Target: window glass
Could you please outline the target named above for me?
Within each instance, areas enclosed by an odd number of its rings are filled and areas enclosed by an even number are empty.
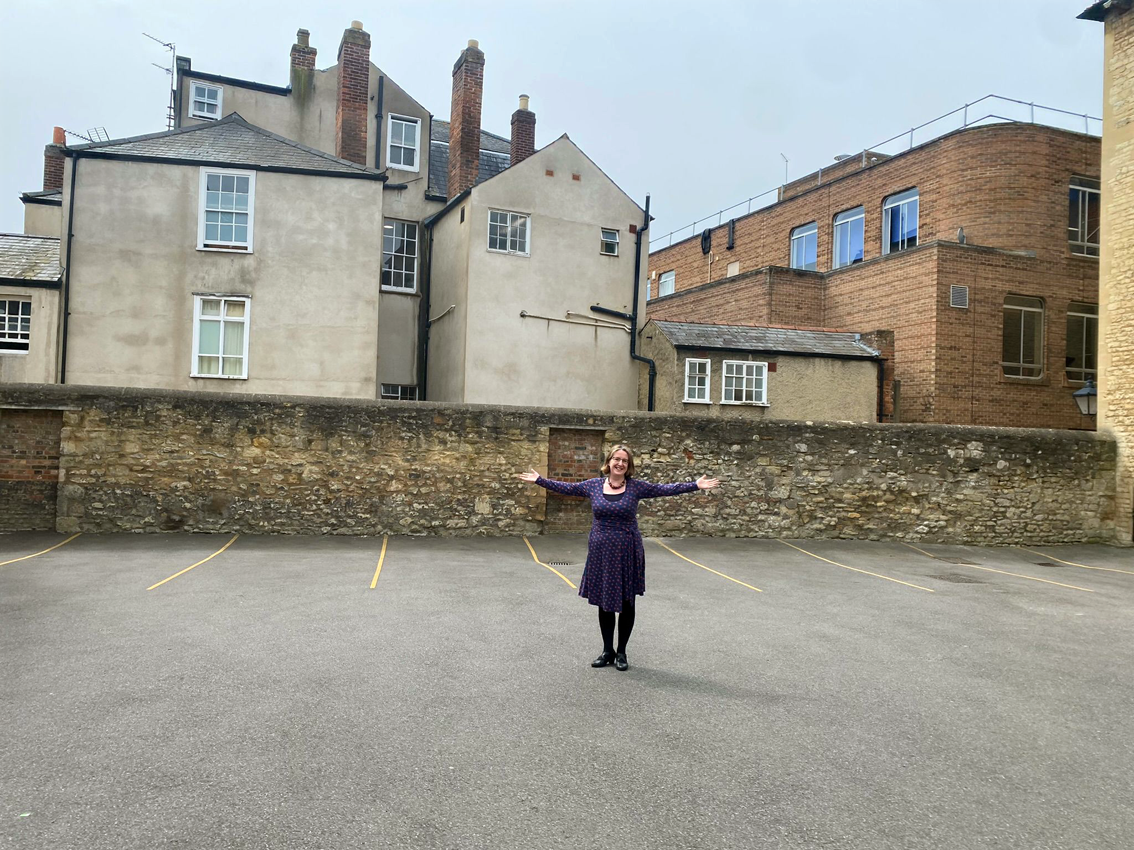
[[[1069,193],[1069,213],[1068,236],[1072,254],[1098,257],[1100,246],[1101,208],[1099,182],[1090,178],[1072,177]]]
[[[1067,321],[1065,374],[1068,381],[1084,383],[1088,380],[1095,380],[1097,372],[1098,318],[1098,305],[1073,302],[1068,307]]]
[[[863,261],[864,256],[864,211],[863,206],[840,213],[836,216],[834,222],[834,239],[832,267],[836,269]]]
[[[883,210],[883,254],[894,253],[918,245],[919,191],[914,188],[885,199]]]
[[[817,223],[813,222],[794,229],[791,234],[791,267],[795,269],[810,270],[817,270]]]
[[[725,361],[723,365],[723,378],[722,403],[731,404],[755,403],[766,404],[766,374],[767,364],[760,362]]]
[[[601,229],[601,237],[600,252],[605,255],[614,256],[618,256],[619,242],[619,235],[618,230],[604,229]]]
[[[221,88],[197,82],[190,82],[191,93],[190,100],[190,116],[199,118],[216,119],[220,118],[221,100]]]
[[[387,166],[411,170],[418,170],[418,134],[419,124],[417,120],[391,116],[389,145],[387,153]]]
[[[1043,373],[1043,325],[1044,311],[1042,299],[1022,296],[1006,296],[1003,309],[1003,333],[1002,366],[1005,377],[1041,377]]]
[[[219,172],[206,172],[204,177],[203,210],[203,232],[200,237],[199,247],[214,247],[244,249],[251,249],[251,225],[253,182],[251,176]]]
[[[248,300],[244,298],[211,298],[197,297],[196,308],[194,364],[193,376],[247,378],[246,364]]]
[[[685,402],[709,402],[709,385],[710,361],[699,359],[686,359]]]
[[[675,286],[675,271],[671,270],[661,273],[659,280],[659,297],[662,296],[673,294]]]
[[[382,287],[411,292],[416,291],[417,232],[417,223],[390,220],[386,220],[383,229],[383,254]]]
[[[488,244],[489,250],[509,253],[524,254],[529,254],[528,229],[528,216],[523,214],[491,210],[489,218],[489,233]]]
[[[32,304],[30,300],[0,298],[0,352],[25,352],[30,350],[30,337]]]

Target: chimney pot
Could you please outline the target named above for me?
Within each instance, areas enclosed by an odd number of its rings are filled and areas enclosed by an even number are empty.
[[[519,97],[519,108],[522,110],[529,110],[529,96],[525,94],[521,94]]]
[[[309,41],[310,33],[308,29],[301,28],[297,31],[297,35],[296,39],[298,44],[303,47],[310,47]]]
[[[475,48],[479,49],[479,44],[478,40],[474,39],[469,39],[467,47]]]
[[[53,137],[52,144],[59,145],[66,145],[66,133],[63,127],[56,126],[53,130]]]
[[[353,20],[351,24],[351,28],[355,30],[363,30],[363,23],[357,20]]]

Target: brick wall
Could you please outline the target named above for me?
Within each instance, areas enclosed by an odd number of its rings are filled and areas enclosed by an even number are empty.
[[[532,534],[545,528],[546,492],[514,476],[530,467],[547,469],[551,431],[600,429],[603,449],[624,441],[636,450],[639,477],[655,481],[692,480],[704,472],[719,476],[725,485],[715,492],[647,502],[640,511],[643,533],[668,535],[837,537],[982,543],[1103,542],[1114,540],[1115,442],[1102,435],[1086,432],[909,425],[866,425],[714,419],[694,416],[259,396],[37,385],[0,386],[0,406],[71,406],[63,412],[56,530],[97,532],[170,530],[261,533]]]
[[[604,456],[603,447],[604,429],[573,429],[551,428],[549,433],[546,477],[563,481],[578,482],[599,476]],[[547,499],[545,530],[550,533],[559,532],[581,532],[589,530],[591,522],[591,512],[589,502],[579,498],[562,496],[549,493]]]
[[[50,530],[56,527],[56,501],[59,471],[60,437],[63,414],[57,410],[28,410],[0,408],[0,531],[31,530]]]
[[[448,194],[452,198],[474,185],[479,173],[480,132],[485,58],[473,40],[461,54],[454,65],[450,121],[450,136]]]

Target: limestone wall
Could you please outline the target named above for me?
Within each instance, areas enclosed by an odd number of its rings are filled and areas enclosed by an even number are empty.
[[[258,533],[534,534],[544,529],[546,492],[513,476],[531,466],[546,470],[551,429],[604,429],[603,446],[625,441],[639,452],[639,477],[655,481],[689,480],[704,472],[722,478],[720,490],[643,503],[640,521],[644,534],[739,536],[836,537],[984,543],[1113,541],[1115,444],[1106,436],[1085,432],[894,425],[724,420],[683,414],[619,413],[438,404],[33,385],[0,385],[0,416],[15,408],[66,408],[62,415],[58,531],[226,531]]]

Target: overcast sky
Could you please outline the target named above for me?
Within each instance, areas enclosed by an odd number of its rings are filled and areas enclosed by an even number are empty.
[[[150,63],[168,64],[168,53],[142,35],[143,31],[170,42],[200,70],[277,85],[288,84],[289,51],[299,27],[308,28],[320,68],[334,64],[341,33],[356,18],[372,36],[371,59],[438,118],[449,117],[452,64],[469,38],[477,38],[486,56],[483,128],[506,136],[519,93],[528,93],[537,118],[537,147],[566,132],[637,202],[652,193],[653,239],[783,182],[786,155],[791,179],[991,93],[1095,116],[1102,115],[1103,26],[1075,19],[1089,0],[773,0],[627,3],[495,0],[491,3],[449,2],[181,2],[4,0],[0,20],[6,46],[0,53],[3,122],[0,126],[0,232],[22,232],[21,192],[42,188],[42,152],[55,124],[80,132],[102,126],[114,138],[164,130],[169,77]],[[1007,113],[1007,104],[973,111]],[[1026,106],[1009,115],[1026,119]]]

